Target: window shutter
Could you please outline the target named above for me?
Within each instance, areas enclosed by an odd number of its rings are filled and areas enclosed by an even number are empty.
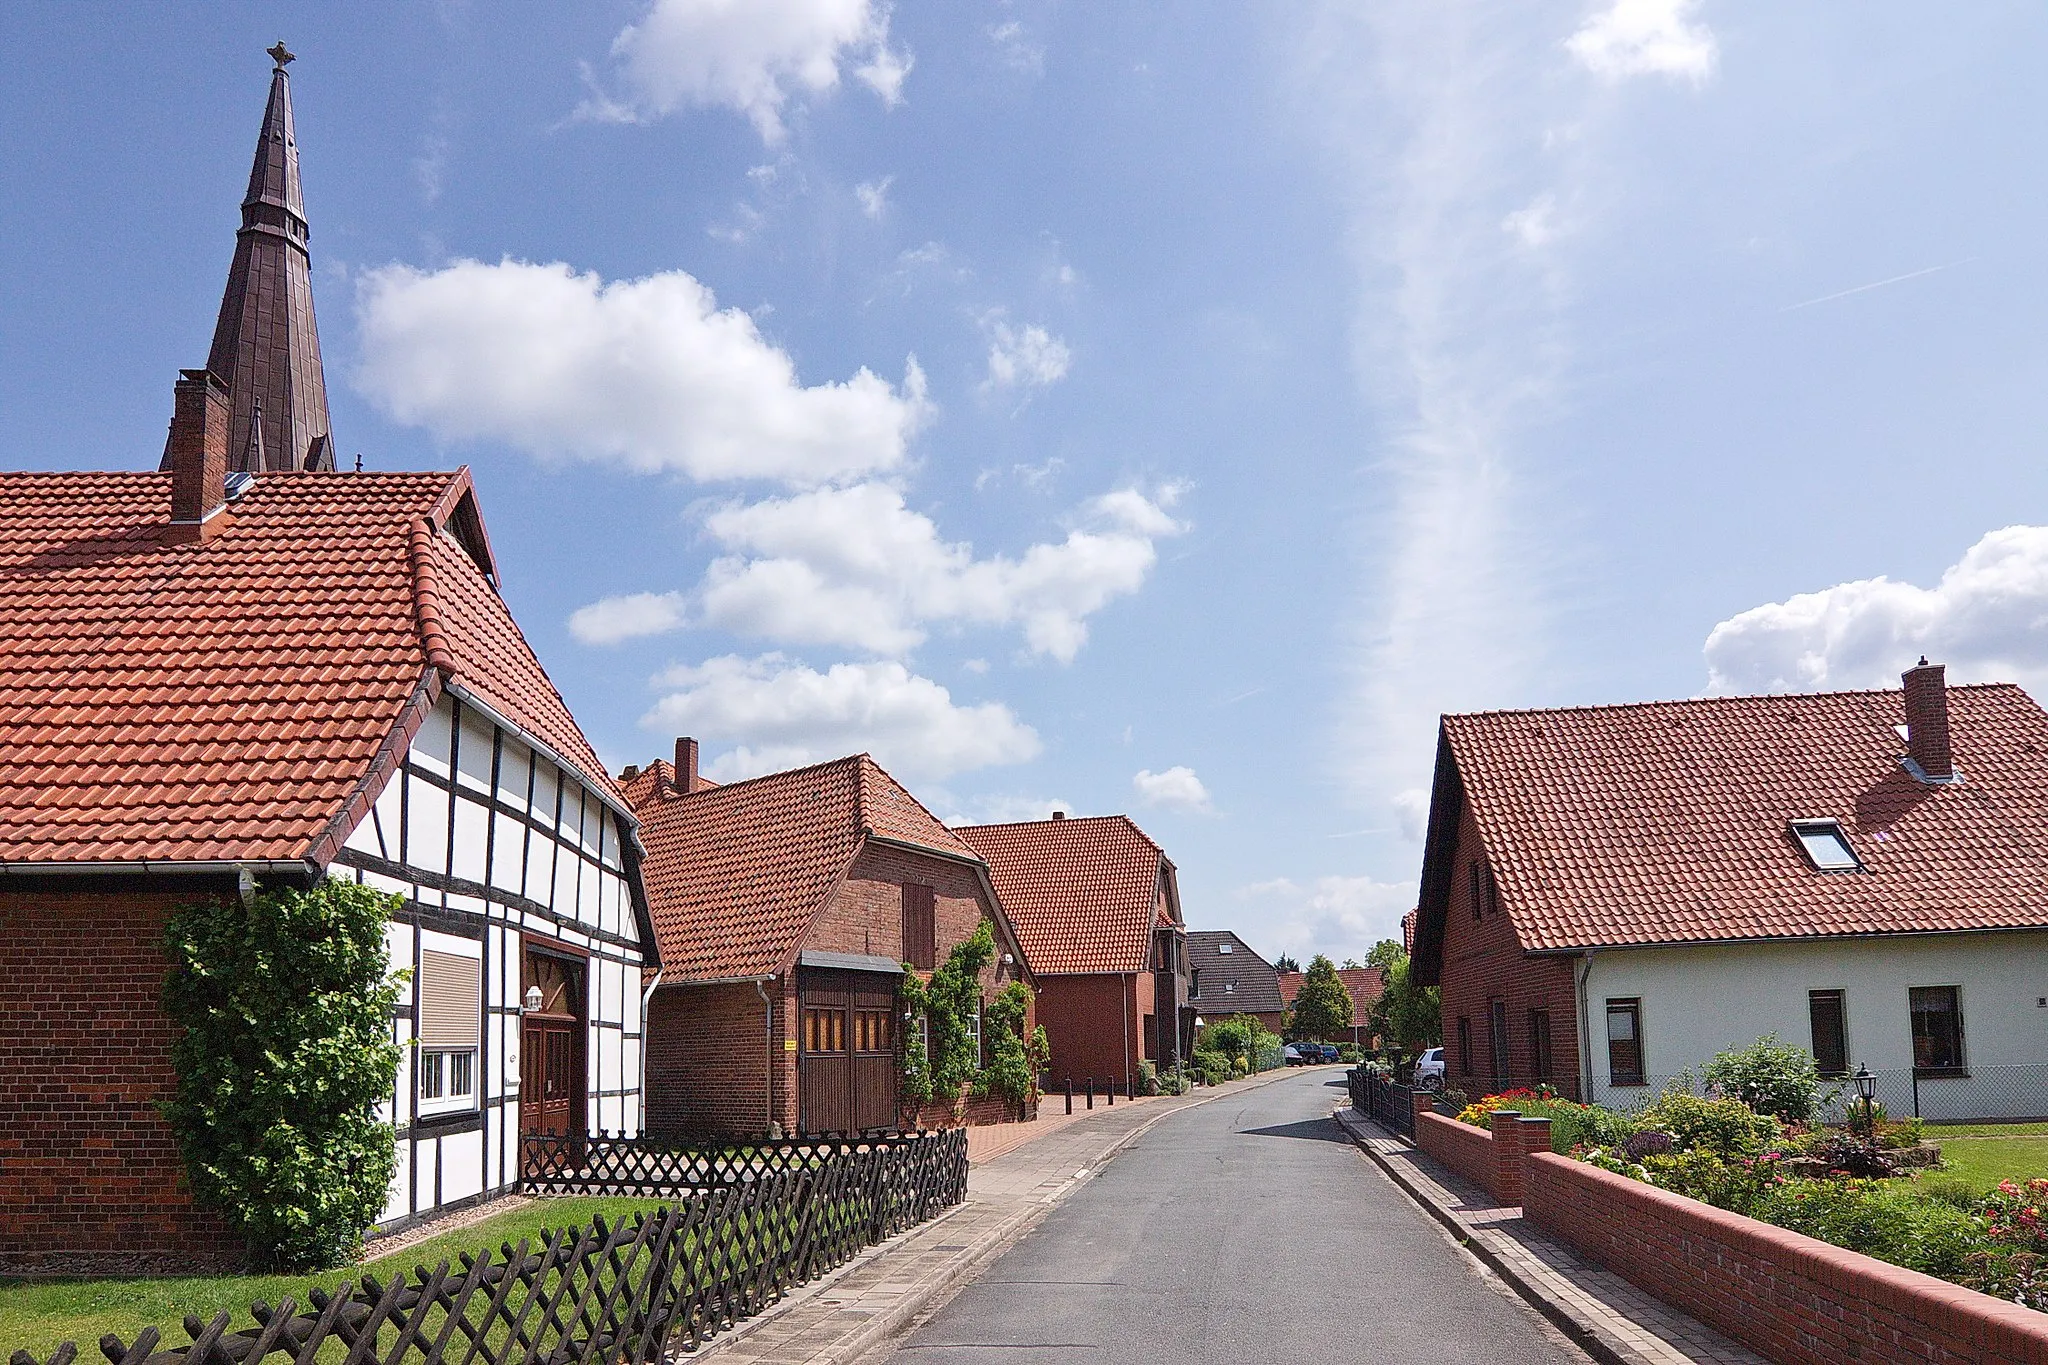
[[[474,1048],[479,1044],[481,997],[479,959],[427,949],[422,951],[419,990],[419,1037],[422,1046],[430,1048]]]
[[[902,930],[904,959],[911,967],[921,970],[933,970],[936,965],[935,920],[935,892],[932,886],[912,883],[902,886]]]

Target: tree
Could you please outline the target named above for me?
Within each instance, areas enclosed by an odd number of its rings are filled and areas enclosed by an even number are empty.
[[[1275,960],[1274,965],[1277,971],[1285,973],[1298,973],[1301,969],[1298,962],[1290,955],[1283,954]]]
[[[162,991],[166,1013],[183,1030],[171,1049],[178,1090],[161,1107],[175,1135],[197,1200],[221,1212],[243,1237],[258,1269],[319,1270],[351,1261],[384,1206],[397,1162],[393,1128],[377,1112],[392,1093],[400,1054],[389,1033],[403,978],[391,973],[385,930],[399,899],[351,882],[327,881],[309,890],[287,889],[178,907],[165,928],[171,969]]]
[[[1292,1032],[1297,1039],[1329,1039],[1348,1036],[1354,1016],[1352,999],[1330,958],[1317,953],[1307,969],[1302,986],[1295,1000],[1292,1013]]]
[[[1439,1043],[1441,1035],[1439,989],[1417,985],[1411,980],[1409,956],[1398,941],[1382,940],[1368,955],[1367,964],[1382,973],[1383,991],[1368,1009],[1369,1027],[1384,1043],[1414,1052]]]

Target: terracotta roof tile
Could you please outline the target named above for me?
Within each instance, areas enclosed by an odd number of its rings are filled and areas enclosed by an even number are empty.
[[[1368,1026],[1370,1008],[1383,992],[1384,986],[1380,972],[1371,968],[1338,968],[1338,974],[1350,995],[1353,1003],[1353,1026],[1361,1028]],[[1306,973],[1298,972],[1279,973],[1279,988],[1287,1006],[1291,1007],[1301,988]]]
[[[1519,941],[1529,950],[1751,939],[2048,926],[2048,715],[2016,685],[1949,687],[1946,700],[1960,785],[1923,785],[1902,768],[1903,694],[1897,690],[1721,698],[1610,707],[1445,716],[1441,756],[1454,764]],[[1799,818],[1837,819],[1866,869],[1855,873],[1814,872],[1787,830]],[[1426,893],[1418,945],[1432,948],[1429,919],[1444,912]],[[1432,809],[1431,846],[1454,813]]]
[[[209,541],[166,545],[157,539],[169,508],[169,476],[155,473],[0,473],[0,861],[27,862],[305,858],[342,807],[423,677],[422,619],[438,616],[455,679],[540,738],[607,792],[611,784],[481,568],[448,535],[418,520],[469,488],[467,471],[457,473],[263,474],[230,508],[231,522]]]
[[[672,981],[776,976],[787,970],[813,918],[857,854],[866,833],[977,861],[975,852],[949,831],[870,757],[864,754],[684,794],[675,789],[672,766],[657,759],[626,784],[647,852],[642,869],[665,974]]]
[[[1119,815],[956,828],[955,833],[988,862],[994,886],[1018,934],[1027,963],[1036,974],[1128,973],[1143,970],[1149,959],[1155,894],[1162,865],[1169,866],[1160,848],[1127,817]]]

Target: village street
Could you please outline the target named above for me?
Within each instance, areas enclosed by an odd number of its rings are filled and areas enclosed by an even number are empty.
[[[1585,1359],[1508,1290],[1483,1278],[1472,1260],[1367,1161],[1329,1117],[1342,1073],[1321,1067],[1172,1115],[1154,1126],[894,1350],[900,1365],[977,1361],[1232,1362],[1576,1361]]]

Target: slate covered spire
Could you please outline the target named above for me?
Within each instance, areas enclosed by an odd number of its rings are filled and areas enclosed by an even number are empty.
[[[334,469],[326,393],[310,282],[309,231],[304,209],[287,67],[294,57],[281,42],[269,51],[274,63],[269,96],[242,211],[242,223],[208,360],[208,369],[226,381],[234,404],[229,446],[232,470]]]

